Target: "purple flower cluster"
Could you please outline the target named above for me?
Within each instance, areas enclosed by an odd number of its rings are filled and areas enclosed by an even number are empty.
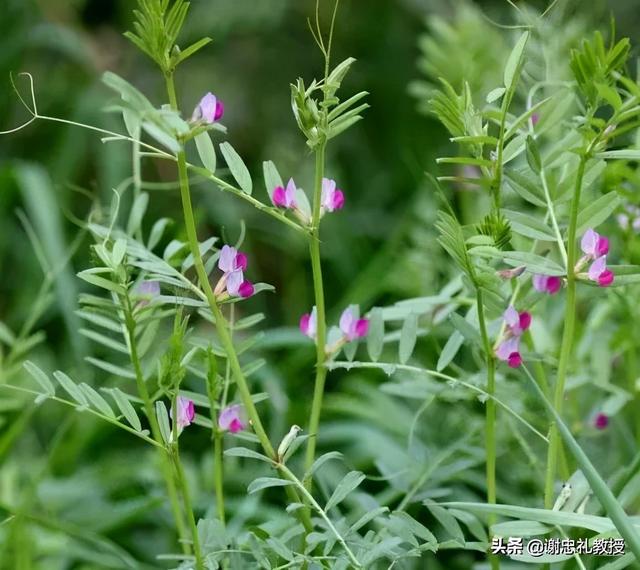
[[[609,240],[592,229],[588,229],[583,236],[581,242],[581,248],[585,256],[579,261],[577,270],[580,270],[587,263],[592,262],[588,270],[587,276],[591,280],[598,283],[599,286],[606,287],[612,284],[614,280],[614,273],[607,268],[606,261],[606,256],[609,251]]]
[[[246,298],[252,296],[254,292],[254,287],[252,283],[244,278],[244,271],[247,267],[249,261],[245,253],[237,251],[234,247],[224,245],[220,252],[220,256],[218,262],[218,267],[223,273],[215,288],[214,292],[217,298],[223,299],[229,296]]]
[[[496,356],[502,361],[507,362],[510,367],[515,368],[519,367],[522,363],[522,358],[519,351],[520,339],[523,334],[530,326],[532,319],[531,314],[525,311],[519,313],[511,304],[503,314],[503,319],[505,326],[505,331],[499,344],[495,351]]]

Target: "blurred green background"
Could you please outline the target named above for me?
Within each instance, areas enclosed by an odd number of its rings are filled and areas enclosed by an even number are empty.
[[[495,85],[511,31],[499,29],[478,14],[479,7],[495,22],[514,23],[514,9],[506,2],[463,3],[444,0],[342,0],[334,43],[334,62],[353,55],[358,61],[342,88],[348,93],[367,90],[370,94],[364,120],[330,145],[327,173],[346,191],[346,207],[323,224],[326,295],[333,319],[347,303],[359,303],[364,309],[408,297],[435,294],[450,276],[451,265],[435,241],[432,225],[437,205],[422,173],[436,172],[434,159],[450,145],[444,129],[424,112],[424,81],[432,82],[437,71],[457,83],[463,75],[480,87]],[[91,384],[102,377],[82,360],[96,349],[78,332],[79,322],[74,315],[77,293],[84,288],[73,274],[90,266],[89,239],[80,226],[96,203],[108,205],[114,189],[131,175],[131,150],[122,143],[103,144],[94,132],[39,120],[11,136],[0,136],[0,320],[15,333],[24,325],[43,282],[42,263],[55,270],[54,297],[33,329],[43,331],[25,351],[49,370],[64,369]],[[183,114],[187,117],[203,93],[211,90],[225,102],[228,137],[259,180],[262,160],[274,160],[283,175],[310,189],[313,163],[291,115],[288,85],[300,76],[308,81],[321,73],[321,59],[305,24],[314,2],[294,0],[194,0],[182,40],[184,46],[207,34],[215,41],[179,69],[178,88]],[[121,35],[131,24],[132,0],[3,0],[0,9],[0,130],[12,129],[29,118],[10,86],[10,74],[28,70],[34,77],[39,113],[124,132],[119,116],[104,111],[115,99],[99,79],[109,69],[128,79],[158,105],[164,102],[164,84],[150,61]],[[24,415],[19,401],[7,397],[0,408],[3,438],[0,447],[0,496],[5,504],[22,495],[42,467],[56,475],[37,494],[51,516],[73,521],[78,527],[94,513],[102,513],[104,525],[91,531],[113,534],[133,520],[143,521],[118,538],[119,543],[135,543],[139,555],[156,535],[145,533],[146,517],[157,506],[139,493],[153,476],[148,466],[134,477],[137,488],[128,479],[134,457],[128,440],[86,418],[74,418],[84,429],[69,429],[47,468],[43,460],[55,444],[52,435],[70,414],[50,404]],[[288,416],[273,419],[273,430],[281,432],[290,421],[305,422],[312,381],[313,348],[294,335],[299,316],[313,305],[306,243],[272,220],[206,183],[194,187],[200,238],[220,234],[235,242],[243,219],[248,227],[244,248],[251,258],[250,278],[274,284],[278,292],[253,299],[251,310],[265,312],[269,361],[258,377]],[[555,40],[570,43],[592,27],[607,29],[609,14],[616,16],[618,35],[629,35],[635,44],[640,14],[634,0],[557,3],[565,26]],[[455,22],[467,42],[437,61],[424,61],[423,54],[442,38],[444,22]],[[179,196],[176,189],[151,189],[150,220],[179,213]],[[176,176],[172,165],[147,161],[142,172],[145,182],[172,181]],[[426,360],[437,358],[438,339],[428,339],[420,348]],[[43,246],[38,257],[25,229],[23,212]],[[452,430],[465,428],[465,417],[454,418],[443,413]],[[340,391],[341,373],[330,375],[328,391]],[[150,553],[171,549],[170,537],[163,545],[150,547]],[[16,79],[21,93],[29,93],[26,80]],[[183,237],[180,220],[172,228],[173,236]],[[257,197],[268,200],[264,187],[257,183]],[[74,500],[88,500],[82,514]],[[464,215],[464,203],[468,196],[455,197]],[[532,8],[544,9],[548,2],[531,2]],[[335,403],[338,412],[354,403]]]

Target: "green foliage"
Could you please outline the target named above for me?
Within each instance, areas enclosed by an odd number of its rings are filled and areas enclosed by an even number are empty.
[[[198,540],[204,568],[469,568],[484,564],[491,535],[570,538],[625,536],[635,548],[636,532],[629,520],[638,510],[637,340],[639,260],[633,224],[621,229],[610,221],[636,203],[640,88],[628,60],[629,40],[583,39],[591,9],[556,2],[544,16],[518,3],[518,10],[482,13],[464,2],[453,6],[451,19],[431,15],[420,45],[422,81],[410,87],[451,136],[397,101],[414,43],[412,3],[383,5],[369,11],[350,5],[348,33],[336,26],[334,51],[361,54],[356,74],[353,57],[329,66],[331,47],[321,32],[324,6],[319,6],[314,36],[328,65],[320,79],[292,84],[293,122],[272,101],[294,74],[312,75],[315,64],[298,42],[299,11],[278,0],[241,17],[242,7],[195,5],[189,22],[186,1],[140,0],[131,38],[167,75],[208,42],[199,32],[215,30],[226,49],[242,49],[242,70],[227,53],[182,67],[177,84],[186,101],[214,88],[228,104],[231,140],[220,144],[221,165],[209,130],[225,127],[189,124],[183,112],[151,103],[159,99],[109,72],[103,80],[121,99],[109,108],[124,119],[124,129],[106,114],[103,144],[90,145],[77,130],[60,139],[40,121],[36,136],[21,130],[10,152],[46,161],[53,184],[31,163],[22,162],[0,176],[3,235],[0,254],[8,269],[0,306],[0,426],[0,539],[6,568],[194,568],[191,545]],[[350,131],[330,148],[325,175],[340,181],[348,200],[345,210],[323,219],[322,266],[329,320],[335,323],[341,309],[357,301],[370,324],[366,340],[349,343],[325,364],[330,374],[319,434],[291,431],[308,420],[313,347],[294,325],[313,303],[306,282],[307,227],[272,206],[266,196],[290,177],[310,189],[306,152],[289,148],[296,126],[315,150],[360,120],[368,91],[376,98],[366,127]],[[522,374],[493,357],[505,328],[501,316],[509,304],[533,314],[533,326],[521,339],[521,352],[543,390],[556,386],[566,292],[568,238],[572,224],[578,237],[591,226],[612,239],[608,262],[616,281],[606,290],[578,275],[576,325],[565,395],[571,404],[557,420],[569,451],[556,481],[572,476],[555,509],[541,507],[549,421],[540,411],[541,398],[523,387]],[[221,409],[239,402],[234,363],[221,336],[175,209],[180,201],[173,163],[184,148],[188,154],[187,168],[206,278],[215,289],[219,251],[235,232],[234,220],[247,220],[235,245],[250,253],[249,277],[268,275],[277,293],[219,303],[240,369],[249,382],[270,443],[285,442],[275,460],[259,448],[254,425],[233,435],[217,425]],[[52,75],[42,102],[42,122],[60,105],[79,123],[103,104],[67,64]],[[497,408],[497,505],[487,499],[485,432],[490,402]],[[193,400],[197,414],[176,442],[168,407],[177,394]],[[177,493],[179,513],[195,515],[182,537],[165,479],[187,482]],[[531,288],[533,273],[561,277],[563,288],[549,297]],[[301,448],[313,439],[321,450],[311,467],[303,464]],[[90,201],[65,186],[70,179],[97,189]],[[604,561],[584,557],[556,563],[594,570]],[[442,186],[422,180],[437,155]],[[608,413],[612,424],[603,432],[592,427],[597,412]],[[139,295],[145,280],[160,283],[160,295]],[[135,84],[154,87],[143,67],[135,67]],[[604,567],[630,567],[636,560],[632,552]],[[312,209],[302,189],[295,198],[308,219]],[[576,182],[584,159],[580,201],[574,209]],[[12,211],[22,201],[27,209],[17,225]],[[267,195],[253,183],[261,167]],[[517,29],[497,27],[490,18],[516,24]],[[356,95],[341,95],[347,76]],[[384,57],[362,46],[384,46]],[[180,51],[180,34],[194,43]],[[70,261],[79,273],[77,296]],[[532,558],[514,557],[513,562],[535,564]],[[214,491],[222,482],[224,506]],[[99,206],[114,198],[108,213]],[[257,293],[274,288],[258,283]]]
[[[171,73],[177,65],[198,51],[210,42],[210,38],[203,38],[181,51],[177,44],[178,37],[185,23],[190,3],[183,0],[138,0],[138,9],[134,10],[135,20],[133,24],[134,31],[125,32],[125,36],[152,59],[161,68],[164,73]]]

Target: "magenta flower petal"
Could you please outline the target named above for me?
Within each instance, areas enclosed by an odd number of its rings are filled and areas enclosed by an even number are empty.
[[[539,119],[540,118],[538,113],[533,113],[530,119],[533,126],[534,126],[538,123]]]
[[[222,101],[218,99],[216,102],[214,117],[214,121],[217,121],[222,118],[222,117],[224,113],[224,105]]]
[[[242,252],[237,252],[234,262],[234,269],[246,270],[248,263],[248,259],[246,254]]]
[[[369,319],[362,318],[357,320],[355,324],[355,334],[357,338],[361,338],[365,337],[368,333],[369,327]]]
[[[607,428],[609,423],[609,417],[605,414],[603,413],[599,413],[595,416],[593,424],[595,428],[599,430],[603,430]]]
[[[344,195],[342,191],[338,189],[334,193],[332,199],[332,211],[338,210],[342,208],[344,204],[345,198],[344,200]]]
[[[596,255],[599,257],[605,255],[609,252],[609,239],[603,236],[598,236],[598,239],[596,247]]]
[[[598,285],[602,287],[608,287],[613,283],[614,279],[614,275],[612,271],[607,269],[601,273],[598,278]]]
[[[285,208],[286,206],[286,195],[285,190],[282,186],[278,186],[274,188],[271,196],[272,202],[276,207]]]
[[[551,295],[556,294],[560,290],[562,282],[559,276],[549,276],[547,279],[546,288],[547,292]]]
[[[238,289],[238,293],[240,297],[245,298],[251,297],[254,293],[255,287],[250,281],[246,280],[241,283]]]
[[[520,366],[522,363],[522,358],[519,352],[514,352],[509,355],[507,360],[508,366],[512,368],[516,368]]]
[[[195,411],[194,402],[187,398],[178,395],[177,402],[177,421],[178,431],[180,432],[192,423],[195,416]],[[172,412],[170,416],[174,416]]]
[[[236,433],[246,428],[246,422],[243,416],[243,409],[241,405],[237,404],[236,405],[232,405],[225,408],[220,412],[218,419],[218,426],[223,431],[229,431],[232,433]]]
[[[530,313],[525,311],[519,314],[519,327],[523,333],[525,331],[529,328],[532,318]]]

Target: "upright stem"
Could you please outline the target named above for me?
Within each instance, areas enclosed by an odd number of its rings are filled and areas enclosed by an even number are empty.
[[[173,461],[178,483],[182,496],[185,509],[191,530],[193,545],[193,551],[195,556],[196,566],[197,570],[204,570],[204,563],[200,546],[198,532],[191,501],[189,489],[183,467],[179,455],[178,443],[175,439],[171,451],[171,457]],[[174,406],[174,412],[177,412],[176,406]]]
[[[485,404],[486,417],[485,422],[486,470],[487,500],[488,504],[496,504],[496,498],[496,413],[495,392],[495,380],[496,362],[486,326],[484,311],[484,302],[482,290],[479,286],[476,294],[478,319],[487,366],[487,393],[489,397]],[[490,557],[492,570],[499,568],[499,559],[495,557]],[[490,527],[495,521],[495,517],[491,516],[488,521]]]
[[[576,282],[575,269],[577,253],[576,235],[578,214],[582,185],[587,157],[586,155],[582,155],[579,162],[571,207],[568,234],[567,265],[567,292],[564,325],[553,404],[556,411],[561,415],[563,405],[566,376],[574,338],[576,310]],[[554,488],[560,442],[556,424],[552,419],[550,426],[544,501],[545,508],[549,509],[553,506]]]
[[[306,451],[305,470],[308,471],[315,459],[315,452],[327,370],[324,365],[326,358],[325,348],[326,342],[326,325],[325,304],[320,252],[320,223],[322,182],[324,175],[325,149],[326,143],[322,143],[316,150],[315,159],[315,172],[312,226],[309,246],[313,277],[314,292],[317,317],[316,340],[316,372],[312,405],[308,431],[309,437]],[[307,489],[311,488],[311,481],[308,477],[304,482]]]
[[[216,499],[216,507],[218,514],[218,518],[224,527],[226,523],[224,493],[224,469],[223,465],[224,437],[224,433],[218,426],[217,401],[217,391],[214,386],[217,381],[217,364],[209,374],[213,376],[207,379],[207,389],[210,406],[210,415],[213,426],[212,436],[214,457],[214,484]],[[222,395],[219,404],[219,410],[223,409],[227,406],[228,391],[231,375],[231,370],[228,358],[225,365],[225,374]],[[231,305],[229,322],[230,326],[229,330],[231,337],[233,333],[234,313],[234,305]]]
[[[136,325],[132,315],[131,302],[128,295],[124,295],[125,318],[132,364],[134,368],[138,394],[143,401],[145,412],[149,422],[153,439],[164,447],[163,441],[156,416],[153,409],[153,405],[144,378],[138,353],[135,332]],[[165,451],[161,450],[159,456],[162,474],[164,478],[171,507],[182,549],[185,554],[191,553],[187,538],[186,526],[180,505],[174,477],[170,460]]]
[[[226,522],[224,496],[224,487],[223,452],[223,435],[222,431],[216,428],[214,434],[214,480],[216,499],[216,506],[219,519],[224,528]]]

